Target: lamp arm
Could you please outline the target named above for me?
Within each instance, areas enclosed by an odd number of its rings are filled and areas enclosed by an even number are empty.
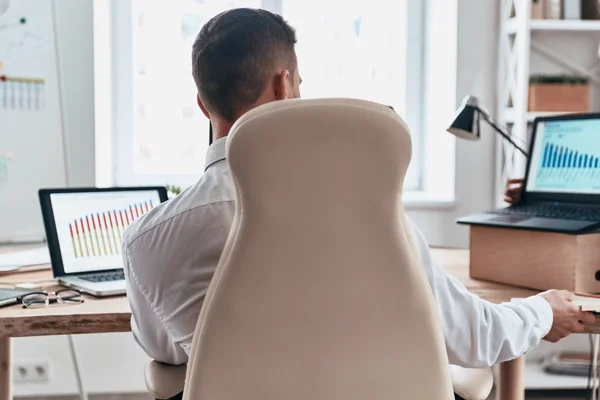
[[[528,157],[528,153],[515,143],[511,137],[511,135],[501,128],[499,124],[495,122],[487,112],[478,106],[477,109],[488,123],[490,125],[504,138],[513,146],[518,150],[526,157]]]

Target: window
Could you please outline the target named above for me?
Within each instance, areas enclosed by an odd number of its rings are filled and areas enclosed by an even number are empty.
[[[204,23],[219,12],[236,7],[264,8],[280,14],[297,29],[298,39],[297,51],[302,79],[302,98],[331,97],[351,97],[367,99],[390,105],[406,119],[413,133],[413,159],[405,184],[405,189],[418,190],[422,188],[423,165],[422,148],[422,98],[421,65],[423,57],[420,38],[422,29],[423,9],[422,0],[181,0],[166,2],[150,2],[146,0],[112,1],[112,62],[114,102],[112,106],[113,127],[112,146],[112,184],[174,184],[186,186],[194,183],[202,173],[208,141],[208,122],[196,104],[196,89],[191,74],[191,48],[196,35]]]

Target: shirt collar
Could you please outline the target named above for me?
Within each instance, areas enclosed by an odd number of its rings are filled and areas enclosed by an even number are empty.
[[[207,151],[205,162],[205,171],[211,166],[216,163],[226,159],[226,149],[227,137],[223,137],[213,142],[209,147]]]

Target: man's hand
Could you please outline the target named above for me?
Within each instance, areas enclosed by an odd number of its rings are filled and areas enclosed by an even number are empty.
[[[521,196],[521,191],[522,193],[524,179],[520,178],[518,179],[509,179],[506,186],[505,193],[505,201],[512,205],[519,203]]]
[[[593,324],[595,320],[594,314],[587,312],[583,312],[580,307],[572,303],[575,297],[573,293],[565,290],[551,290],[540,294],[551,306],[553,313],[553,324],[548,334],[544,339],[550,342],[557,342],[572,333],[581,333],[584,329],[584,324]]]

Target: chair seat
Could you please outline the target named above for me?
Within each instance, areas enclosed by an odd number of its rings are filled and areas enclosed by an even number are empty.
[[[452,365],[450,366],[451,380],[455,394],[466,400],[486,400],[490,394],[493,384],[493,375],[491,369],[487,368],[483,369],[476,369],[464,368]]]
[[[153,360],[146,364],[145,371],[145,378],[146,386],[149,392],[155,399],[166,400],[174,397],[183,391],[187,366],[185,365],[176,366],[160,363]]]

